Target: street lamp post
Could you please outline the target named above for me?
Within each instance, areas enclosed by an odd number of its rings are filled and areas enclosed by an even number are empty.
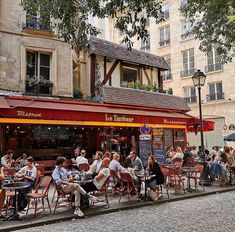
[[[204,146],[203,127],[202,111],[201,100],[201,87],[204,86],[206,78],[206,75],[202,72],[199,70],[197,70],[194,74],[192,78],[194,85],[194,86],[198,88],[199,102],[199,108],[200,124],[200,128],[201,146],[201,152],[200,150],[201,156],[201,162],[204,168],[202,184],[205,185],[211,185],[211,183],[208,177],[208,170],[206,160],[205,150]]]

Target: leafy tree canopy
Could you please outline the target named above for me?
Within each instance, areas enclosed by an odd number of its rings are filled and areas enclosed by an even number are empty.
[[[181,11],[185,17],[187,17],[193,20],[193,28],[192,32],[196,38],[200,40],[200,50],[207,53],[210,52],[213,46],[216,45],[218,46],[218,52],[222,59],[222,63],[230,62],[235,54],[235,1],[233,0],[188,0],[186,5],[181,8]]]
[[[52,0],[21,0],[21,4],[25,10],[31,14],[39,13],[42,19],[43,24],[43,15],[48,21],[48,15],[53,23],[53,27],[55,27],[59,37],[72,44],[73,48],[77,50],[87,46],[89,36],[95,36],[101,32],[98,29],[89,23],[88,18],[90,16],[101,18],[110,17],[114,18],[114,26],[123,33],[123,41],[129,49],[133,46],[132,39],[134,37],[146,41],[149,35],[146,29],[146,18],[151,17],[155,19],[156,23],[163,21],[160,1],[150,0]],[[144,9],[145,14],[142,13]]]

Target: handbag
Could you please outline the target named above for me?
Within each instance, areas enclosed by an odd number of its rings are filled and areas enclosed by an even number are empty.
[[[155,191],[151,190],[148,191],[148,195],[153,201],[157,201],[158,199],[158,195]]]

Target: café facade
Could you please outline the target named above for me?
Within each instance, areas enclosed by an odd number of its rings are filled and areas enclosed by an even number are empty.
[[[88,159],[92,157],[96,150],[107,150],[111,152],[117,151],[121,153],[122,158],[126,157],[132,149],[138,150],[142,155],[152,153],[159,156],[170,146],[179,146],[183,147],[187,145],[187,140],[186,136],[188,127],[195,119],[186,112],[190,110],[184,100],[175,96],[125,88],[103,87],[103,93],[104,103],[100,103],[71,100],[45,99],[35,97],[17,96],[0,96],[0,105],[1,109],[0,114],[0,146],[2,154],[8,149],[15,150],[16,155],[20,155],[24,152],[35,157],[37,159],[52,159],[59,155],[72,156],[74,148],[78,146],[86,150]]]

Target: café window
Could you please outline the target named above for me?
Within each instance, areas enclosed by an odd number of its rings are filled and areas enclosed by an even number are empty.
[[[140,71],[138,67],[134,66],[122,66],[122,72],[121,81],[121,85],[124,87],[128,87],[124,85],[126,85],[140,81]]]

